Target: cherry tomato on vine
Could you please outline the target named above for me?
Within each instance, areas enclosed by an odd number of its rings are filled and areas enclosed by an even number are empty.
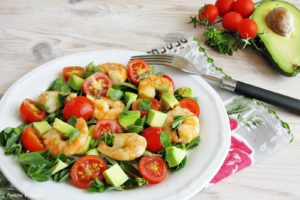
[[[233,7],[233,11],[237,12],[241,14],[243,18],[248,18],[253,12],[255,8],[255,6],[252,0],[238,0],[234,2]]]
[[[255,21],[251,19],[243,19],[238,26],[238,32],[241,37],[241,38],[246,39],[251,39],[257,36],[258,30],[258,29],[257,25]]]
[[[215,4],[218,9],[220,15],[222,16],[231,11],[233,6],[234,0],[217,0],[217,2]]]
[[[222,20],[222,24],[224,28],[225,29],[231,31],[236,32],[239,24],[243,19],[241,15],[239,13],[235,12],[230,12],[224,15]]]
[[[204,6],[204,8],[199,11],[199,20],[203,21],[207,20],[209,24],[213,22],[218,18],[219,14],[218,8],[214,5],[212,4],[208,4]]]

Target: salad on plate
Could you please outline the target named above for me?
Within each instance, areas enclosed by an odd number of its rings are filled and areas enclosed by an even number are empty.
[[[199,121],[200,109],[197,98],[193,97],[191,88],[187,87],[176,88],[172,78],[162,72],[156,72],[154,67],[141,60],[130,60],[126,68],[123,64],[113,63],[106,63],[98,65],[92,62],[85,67],[77,66],[63,67],[62,76],[54,80],[47,90],[41,93],[35,101],[27,98],[20,102],[19,115],[23,123],[17,127],[7,127],[0,132],[0,145],[4,147],[5,155],[17,155],[17,160],[28,177],[36,181],[43,182],[51,179],[57,182],[64,182],[69,179],[74,186],[92,192],[102,192],[110,190],[124,190],[136,188],[148,184],[157,184],[167,178],[168,171],[176,172],[188,164],[187,157],[188,151],[198,145],[200,141],[200,125]]]

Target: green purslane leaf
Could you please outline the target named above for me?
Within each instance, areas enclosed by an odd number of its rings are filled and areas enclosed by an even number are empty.
[[[125,91],[128,90],[137,90],[137,86],[131,83],[123,82],[125,83],[119,83],[113,86],[114,89],[119,90]]]
[[[79,134],[79,132],[77,128],[75,128],[70,135],[69,138],[70,141],[74,140]]]
[[[40,152],[29,152],[31,153],[26,153],[19,155],[18,160],[21,164],[26,165],[45,165],[49,163],[41,154]]]
[[[170,146],[171,146],[171,141],[169,133],[166,131],[162,131],[160,135],[160,141],[162,145],[164,148],[164,149]]]
[[[49,88],[48,87],[47,91],[57,91],[64,92],[68,93],[71,92],[71,88],[69,87],[67,83],[65,83],[64,79],[61,77],[53,81]]]
[[[149,111],[151,107],[150,108],[151,103],[151,100],[147,99],[143,99],[141,100],[140,100],[138,104],[138,108],[141,110],[143,110],[147,112]]]
[[[190,150],[196,147],[197,147],[201,140],[200,136],[198,136],[194,138],[191,142],[187,144],[185,148],[187,149],[185,150]]]
[[[114,138],[115,138],[114,134],[110,133],[112,132],[107,132],[104,136],[100,137],[100,140],[105,142],[107,144],[105,145],[112,146]]]
[[[171,127],[172,127],[172,130],[176,130],[181,123],[182,123],[185,118],[185,116],[181,115],[177,115],[179,116],[175,116],[174,119],[174,120]]]
[[[142,117],[144,118],[140,118],[136,120],[134,124],[127,127],[127,129],[129,132],[133,132],[138,134],[139,133],[143,131],[144,129],[144,125],[146,120],[146,116]]]
[[[75,126],[77,122],[77,117],[73,115],[67,122],[68,124],[74,127],[75,127]]]

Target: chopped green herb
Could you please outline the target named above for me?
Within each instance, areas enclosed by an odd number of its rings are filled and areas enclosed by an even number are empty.
[[[143,110],[147,112],[151,109],[150,104],[151,106],[151,100],[147,99],[142,99],[144,100],[140,100],[138,104],[138,108],[141,110]]]
[[[200,142],[201,141],[200,136],[198,136],[194,138],[190,143],[186,145],[186,149],[189,150],[194,148],[197,147]]]
[[[182,123],[185,118],[184,116],[180,115],[177,116],[176,117],[175,115],[174,120],[172,124],[172,130],[176,130],[181,123]]]
[[[171,141],[169,133],[166,131],[162,131],[160,135],[160,141],[163,147],[166,148],[169,146],[171,146]]]
[[[70,125],[75,127],[75,126],[77,122],[77,117],[73,115],[67,122],[69,125],[70,123]]]

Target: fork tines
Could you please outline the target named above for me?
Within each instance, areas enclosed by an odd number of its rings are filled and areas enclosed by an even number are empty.
[[[149,63],[149,64],[154,63],[168,63],[172,62],[173,58],[173,56],[172,55],[164,54],[161,54],[157,55],[140,55],[131,57],[131,60],[136,59],[140,59],[145,61]]]

